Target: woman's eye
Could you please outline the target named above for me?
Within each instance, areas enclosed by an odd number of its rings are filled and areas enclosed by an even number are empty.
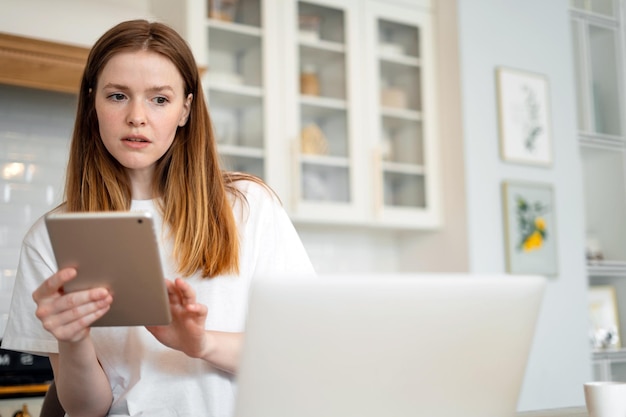
[[[157,97],[153,99],[155,103],[160,105],[165,104],[169,101],[168,100],[166,97]]]
[[[109,95],[109,98],[115,101],[121,101],[125,99],[125,95],[121,93],[116,93]]]

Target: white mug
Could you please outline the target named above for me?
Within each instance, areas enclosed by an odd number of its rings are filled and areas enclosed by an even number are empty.
[[[599,381],[597,382],[589,382],[584,384],[584,390],[586,406],[590,417],[626,417],[626,383],[620,382]]]

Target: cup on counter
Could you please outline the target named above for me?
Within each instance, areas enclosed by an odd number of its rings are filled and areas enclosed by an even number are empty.
[[[600,381],[590,382],[584,384],[584,392],[587,409],[590,417],[626,417],[626,383],[622,382]]]

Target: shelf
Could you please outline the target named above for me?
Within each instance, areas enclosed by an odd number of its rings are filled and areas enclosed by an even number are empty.
[[[617,276],[624,276],[626,279],[626,261],[593,261],[587,263],[587,272],[588,276],[592,278],[596,277]]]
[[[265,157],[263,149],[251,147],[244,146],[226,145],[218,145],[218,150],[221,155],[226,155],[231,156],[251,158],[258,158],[260,159]]]
[[[393,162],[383,162],[382,167],[385,172],[402,174],[413,175],[425,175],[426,171],[423,166],[419,165],[403,163]]]
[[[346,49],[345,45],[340,43],[322,40],[311,40],[300,36],[299,41],[300,46],[304,49],[309,49],[312,51],[322,51],[319,53],[323,54],[326,52],[333,54],[341,54],[345,53]]]
[[[579,144],[584,147],[605,149],[619,151],[624,151],[626,148],[626,142],[624,138],[619,136],[609,135],[597,133],[583,132],[579,132]]]
[[[418,58],[406,55],[401,54],[397,54],[385,52],[379,52],[378,56],[381,61],[396,64],[402,65],[410,67],[419,67],[421,64],[421,60]]]
[[[215,19],[207,19],[209,28],[227,32],[235,33],[255,37],[261,37],[263,33],[262,29],[258,27],[243,24],[234,22],[228,22],[222,21]]]
[[[619,349],[603,349],[593,350],[592,354],[594,359],[598,360],[603,359],[626,359],[626,348],[621,348]]]
[[[261,105],[262,92],[262,88],[238,85],[210,84],[208,88],[210,104],[215,100],[222,107],[236,108],[257,107]]]
[[[382,108],[381,113],[383,117],[388,118],[400,119],[410,121],[422,121],[422,116],[421,112],[413,110],[407,109],[401,109],[386,107],[388,108]]]
[[[302,163],[310,165],[349,168],[349,160],[344,157],[323,156],[315,155],[310,155],[302,154],[300,158]]]

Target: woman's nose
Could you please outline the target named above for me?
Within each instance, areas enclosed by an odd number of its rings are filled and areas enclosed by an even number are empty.
[[[142,101],[131,101],[129,105],[129,109],[127,117],[127,124],[134,126],[140,126],[146,124],[146,119],[145,110]]]

